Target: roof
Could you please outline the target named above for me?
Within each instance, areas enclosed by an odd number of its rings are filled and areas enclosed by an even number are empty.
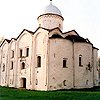
[[[50,3],[50,4],[45,7],[42,12],[41,15],[51,13],[52,14],[56,14],[62,16],[61,12],[57,7],[52,4],[52,0]]]
[[[58,34],[54,34],[50,37],[48,38],[62,38],[62,39],[64,38],[60,35]]]
[[[64,38],[75,42],[87,42],[85,38],[84,40],[84,38],[77,35],[69,35]]]
[[[7,41],[9,44],[11,40],[6,39],[5,38],[3,42],[2,40],[2,44],[1,42],[0,47],[2,46],[5,41]]]
[[[26,31],[32,34],[33,34],[35,33],[26,29],[23,29],[23,30],[16,39],[18,39],[24,31]]]
[[[54,39],[58,38],[62,39],[60,38],[69,40],[73,42],[82,42],[80,43],[84,42],[82,43],[88,43],[92,45],[94,49],[97,49],[98,51],[98,48],[94,47],[92,43],[87,39],[82,38],[84,37],[79,36],[79,34],[74,30],[63,33],[59,28],[60,27],[58,27],[51,29],[47,29],[42,27],[38,27],[35,32],[30,31],[26,29],[23,29],[23,30],[19,35],[17,38],[13,38],[10,40],[6,39],[0,44],[0,48],[4,42],[7,41],[9,44],[12,39],[17,40],[21,35],[24,31],[26,31],[33,35],[40,29],[44,29],[44,30],[48,31],[48,33],[52,32],[53,30],[58,29],[60,33],[61,31],[61,34],[68,34],[66,37],[62,37],[61,35],[56,33],[54,34],[50,37],[48,38],[50,39]],[[69,35],[68,33],[70,32],[74,32],[77,34],[75,35]]]

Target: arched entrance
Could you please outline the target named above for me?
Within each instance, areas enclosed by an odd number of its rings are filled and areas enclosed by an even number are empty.
[[[26,78],[21,78],[21,82],[20,80],[21,84],[21,88],[26,88]]]

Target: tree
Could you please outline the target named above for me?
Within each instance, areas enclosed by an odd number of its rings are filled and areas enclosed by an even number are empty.
[[[0,45],[4,39],[4,37],[0,37]]]

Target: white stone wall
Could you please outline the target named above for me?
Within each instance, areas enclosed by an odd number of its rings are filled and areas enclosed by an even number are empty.
[[[48,63],[47,65],[48,60],[47,55],[48,39],[48,31],[41,29],[37,31],[35,35],[34,33],[34,45],[33,43],[34,47],[34,60],[33,58],[34,62],[34,65],[33,63],[34,67],[34,73],[35,71],[33,78],[35,76],[34,80],[33,81],[34,85],[33,83],[35,89],[38,90],[47,90],[47,69]],[[41,67],[38,67],[37,64],[37,57],[40,56],[41,58]]]
[[[40,16],[38,19],[38,22],[41,28],[42,27],[48,29],[52,29],[58,27],[62,30],[63,30],[63,21],[62,17],[61,17],[57,15],[42,15],[44,16]]]
[[[74,66],[75,70],[74,68],[75,72],[75,76],[74,77],[75,83],[74,87],[77,88],[86,88],[93,87],[93,69],[92,54],[92,45],[87,43],[76,43],[78,42],[74,43]],[[82,66],[79,66],[79,55],[82,55]],[[92,67],[91,70],[92,71],[88,70],[88,65],[90,61],[90,67]]]
[[[9,44],[9,62],[8,75],[8,86],[11,87],[15,87],[16,85],[15,86],[16,80],[16,69],[17,71],[16,64],[16,55],[17,57],[16,50],[16,40],[14,39],[13,38]],[[13,53],[12,55],[12,51],[14,51],[14,57],[12,57]],[[12,65],[11,63],[13,62],[13,66]],[[13,68],[11,69],[12,66]]]
[[[30,32],[24,31],[17,40],[17,64],[18,62],[17,67],[17,85],[18,89],[20,87],[22,87],[21,79],[24,78],[26,78],[26,88],[29,89],[33,86],[31,86],[32,84],[32,79],[31,72],[32,66],[31,68],[32,64],[31,66],[32,59],[31,61],[32,51],[32,34],[28,33]],[[26,55],[26,48],[29,48],[29,55],[27,58]],[[23,61],[25,64],[25,69],[21,69]],[[22,49],[22,56],[24,57],[20,57],[20,49]]]
[[[1,63],[2,61],[1,66],[1,86],[7,86],[8,84],[8,51],[9,45],[7,41],[5,41],[1,47],[2,51],[1,54],[2,52],[2,56]]]
[[[98,86],[99,84],[98,85],[99,81],[99,73],[97,63],[98,52],[97,54],[98,50],[94,48],[93,49],[93,68],[94,66],[93,74],[94,82],[94,86]]]
[[[52,90],[61,89],[80,88],[89,88],[94,86],[98,86],[98,73],[96,64],[97,56],[97,49],[92,47],[92,45],[88,43],[78,42],[74,42],[74,43],[69,40],[65,39],[64,40],[65,34],[64,35],[57,29],[54,30],[49,33],[48,31],[41,28],[39,29],[38,29],[34,35],[25,30],[21,33],[17,39],[18,40],[12,39],[9,45],[7,41],[4,42],[0,48],[0,59],[0,65],[1,63],[0,72],[0,85],[2,86],[6,86],[20,88],[24,85],[23,84],[22,78],[26,78],[26,89],[41,90]],[[40,56],[41,58],[41,67],[37,67],[37,57]],[[52,38],[48,38],[53,36],[51,35],[56,34],[56,33],[62,36],[63,38]],[[82,58],[82,66],[79,66],[79,58],[80,54]],[[29,55],[27,58],[26,55],[26,48],[29,48]],[[63,68],[63,62],[64,58],[66,61],[66,68]],[[25,64],[25,69],[21,69],[22,62],[26,63]],[[11,51],[14,50],[14,58],[11,58]],[[11,68],[11,61],[13,61],[14,62],[13,69],[9,69]],[[21,48],[22,50],[22,57],[19,56],[19,52]],[[3,70],[3,63],[5,63],[5,71],[1,71]],[[90,62],[90,70],[88,69],[88,65]]]
[[[69,42],[71,41],[65,39],[61,39],[57,38],[58,39],[50,39],[49,42],[49,60],[48,75],[48,90],[64,89],[68,89],[73,87],[73,60],[72,56],[73,56],[72,42]],[[63,68],[63,59],[67,59],[67,68]],[[64,81],[65,80],[66,80],[65,83],[66,86],[65,87],[63,83]]]

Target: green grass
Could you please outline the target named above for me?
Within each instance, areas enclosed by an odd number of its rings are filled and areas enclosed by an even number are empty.
[[[99,93],[100,88],[98,89],[99,88],[94,89],[80,90],[67,90],[51,91],[33,91],[20,89],[16,89],[4,87],[0,87],[0,100],[100,100],[100,91]]]

